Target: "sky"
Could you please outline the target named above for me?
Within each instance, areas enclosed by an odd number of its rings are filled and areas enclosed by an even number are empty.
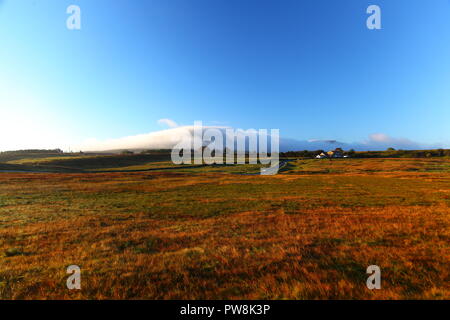
[[[58,147],[70,151],[100,142],[142,135],[193,123],[200,119],[205,125],[249,129],[279,129],[282,137],[300,141],[334,140],[350,143],[390,143],[400,145],[405,141],[416,146],[450,147],[450,0],[444,0],[339,0],[57,0],[0,0],[0,150]],[[382,30],[369,30],[366,25],[368,5],[378,5],[381,9]],[[81,8],[81,30],[70,30],[66,27],[67,7],[74,4]]]

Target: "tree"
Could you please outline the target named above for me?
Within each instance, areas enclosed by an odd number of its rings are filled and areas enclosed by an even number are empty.
[[[389,151],[394,151],[397,149],[390,147],[386,150]]]

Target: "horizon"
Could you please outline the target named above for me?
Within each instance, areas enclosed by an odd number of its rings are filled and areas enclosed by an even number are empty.
[[[373,31],[366,27],[368,1],[349,1],[344,3],[284,1],[281,5],[272,1],[199,1],[187,3],[182,1],[95,1],[20,1],[2,0],[0,4],[0,34],[4,50],[0,51],[2,70],[0,77],[0,104],[3,114],[0,121],[0,151],[25,149],[58,148],[67,151],[86,151],[127,140],[130,149],[144,137],[149,146],[156,142],[149,138],[170,139],[164,134],[200,120],[213,127],[280,129],[280,136],[287,146],[300,149],[331,140],[356,150],[384,150],[389,147],[407,150],[450,148],[450,91],[448,87],[450,80],[450,1],[439,0],[430,5],[425,1],[376,1],[381,10],[382,29]],[[67,7],[73,3],[81,8],[81,30],[67,29]]]

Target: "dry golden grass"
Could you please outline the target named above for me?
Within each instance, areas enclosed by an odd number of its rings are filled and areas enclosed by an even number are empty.
[[[290,164],[289,170],[277,176],[249,176],[207,172],[201,169],[188,173],[180,172],[70,174],[30,174],[0,173],[0,298],[9,299],[302,299],[450,299],[449,273],[450,251],[450,181],[449,160],[373,159],[339,161],[301,161]],[[73,264],[80,265],[82,272],[82,290],[69,291],[66,287],[66,267]],[[366,286],[366,267],[374,264],[380,266],[382,274],[382,289],[370,291]]]

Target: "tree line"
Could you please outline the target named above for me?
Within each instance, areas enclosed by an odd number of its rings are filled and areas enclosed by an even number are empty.
[[[420,158],[443,157],[450,157],[450,149],[443,149],[421,150],[397,150],[393,148],[389,148],[384,151],[356,151],[352,149],[346,151],[339,148],[337,148],[333,151],[338,151],[347,156],[354,158]],[[296,158],[314,158],[318,155],[322,153],[327,153],[323,150],[317,150],[313,151],[307,150],[301,151],[295,151],[281,152],[279,157]]]

